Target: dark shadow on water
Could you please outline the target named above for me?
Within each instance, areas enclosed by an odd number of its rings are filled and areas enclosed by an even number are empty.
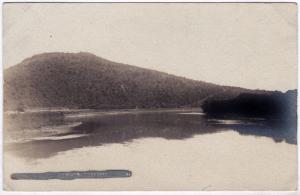
[[[242,120],[241,119],[241,123],[231,124],[226,124],[218,122],[213,122],[213,126],[217,128],[226,128],[231,129],[238,132],[239,134],[243,135],[247,135],[261,137],[261,136],[266,137],[272,138],[274,142],[285,142],[291,144],[297,144],[297,123],[296,121],[274,120],[260,120],[250,119],[244,120],[246,119]]]
[[[143,114],[127,114],[86,118],[65,119],[65,122],[81,122],[80,124],[71,128],[69,133],[60,133],[52,136],[51,138],[58,138],[70,135],[83,135],[85,136],[65,139],[54,139],[32,140],[27,142],[6,144],[5,147],[6,151],[10,151],[17,155],[28,159],[47,158],[57,154],[59,152],[67,151],[73,149],[92,146],[98,146],[115,143],[126,143],[131,142],[136,139],[145,138],[163,138],[168,140],[175,139],[187,139],[197,135],[221,132],[222,131],[233,130],[238,132],[242,135],[262,136],[271,138],[276,142],[284,141],[290,144],[297,144],[296,135],[296,127],[294,123],[290,122],[276,121],[254,120],[246,119],[233,121],[231,120],[220,120],[204,117],[201,115],[189,115],[174,113],[151,113]]]

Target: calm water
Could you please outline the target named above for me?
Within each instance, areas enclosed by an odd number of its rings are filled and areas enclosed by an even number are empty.
[[[258,119],[221,119],[209,118],[205,114],[191,110],[182,110],[174,111],[148,112],[138,112],[134,111],[128,112],[74,112],[66,112],[63,118],[50,120],[41,120],[35,126],[33,122],[27,124],[23,122],[21,126],[15,125],[20,122],[16,118],[9,122],[13,127],[6,128],[5,143],[5,147],[6,151],[11,152],[20,157],[35,159],[48,158],[62,152],[87,147],[107,145],[117,143],[121,143],[125,145],[135,140],[143,138],[163,138],[169,140],[188,140],[196,135],[207,134],[211,134],[233,130],[237,132],[242,136],[247,136],[266,137],[271,139],[275,142],[285,142],[289,144],[297,144],[296,133],[296,126],[295,122]],[[13,124],[13,120],[18,121]]]

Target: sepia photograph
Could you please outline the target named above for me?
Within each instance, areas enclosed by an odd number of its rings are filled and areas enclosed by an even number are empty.
[[[3,3],[3,187],[5,191],[296,191],[298,186],[297,123],[297,3],[124,3]]]

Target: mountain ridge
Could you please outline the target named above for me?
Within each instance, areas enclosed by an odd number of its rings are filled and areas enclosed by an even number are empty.
[[[38,54],[25,59],[20,63],[14,66],[4,70],[4,105],[5,109],[17,109],[17,107],[58,107],[93,108],[97,109],[106,108],[163,108],[186,107],[199,107],[205,98],[229,98],[234,97],[243,92],[254,93],[267,93],[267,91],[261,90],[253,90],[237,87],[223,86],[201,81],[199,81],[154,70],[111,61],[87,52],[71,53],[55,52]]]
[[[174,76],[181,78],[188,79],[194,81],[201,82],[214,85],[218,85],[214,83],[210,82],[202,81],[203,80],[192,79],[184,76],[180,76],[173,74],[164,72],[149,68],[140,67],[133,65],[119,62],[115,62],[98,56],[92,53],[88,52],[79,52],[75,53],[71,52],[44,52],[46,53],[42,53],[34,55],[23,60],[19,63],[11,67],[4,69],[4,71],[8,70],[19,65],[23,65],[24,67],[24,63],[28,63],[28,61],[32,60],[36,60],[38,59],[46,56],[49,57],[52,55],[73,55],[90,56],[96,58],[98,58],[109,63],[114,63],[116,64],[128,66],[141,69],[146,70],[157,72],[169,75]],[[247,89],[247,88],[233,86],[229,86],[227,87],[232,87],[244,89]],[[262,91],[264,90],[256,89],[249,89],[250,90],[257,90]],[[220,86],[222,86],[223,85],[219,85]]]

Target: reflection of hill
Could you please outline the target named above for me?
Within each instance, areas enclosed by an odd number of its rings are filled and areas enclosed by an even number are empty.
[[[235,98],[226,100],[209,100],[205,102],[202,106],[204,112],[211,116],[226,117],[230,116],[249,117],[259,117],[273,119],[283,119],[296,120],[297,98],[297,94],[296,90],[292,90],[285,93],[278,92],[274,92],[266,94],[249,94],[245,93],[241,94]]]
[[[5,148],[9,151],[13,151],[18,155],[27,158],[46,158],[61,152],[77,148],[93,146],[98,146],[106,144],[131,142],[136,139],[147,138],[184,139],[190,138],[197,135],[212,133],[216,133],[221,131],[234,130],[243,135],[250,135],[271,137],[274,141],[286,141],[287,143],[296,144],[296,128],[290,123],[274,122],[250,120],[248,119],[240,120],[235,124],[229,124],[216,119],[214,120],[208,119],[200,115],[185,115],[173,113],[150,113],[146,114],[128,114],[109,116],[103,116],[89,120],[85,120],[80,124],[72,128],[72,133],[57,134],[53,137],[61,137],[73,134],[84,134],[87,136],[81,137],[77,137],[70,139],[52,140],[48,139],[42,140],[37,140],[24,143],[9,144]]]
[[[246,122],[234,124],[215,123],[211,123],[216,129],[221,128],[232,129],[236,131],[242,135],[250,135],[268,137],[272,138],[275,142],[280,142],[285,141],[286,143],[293,144],[297,144],[297,121],[275,120],[249,120]]]

